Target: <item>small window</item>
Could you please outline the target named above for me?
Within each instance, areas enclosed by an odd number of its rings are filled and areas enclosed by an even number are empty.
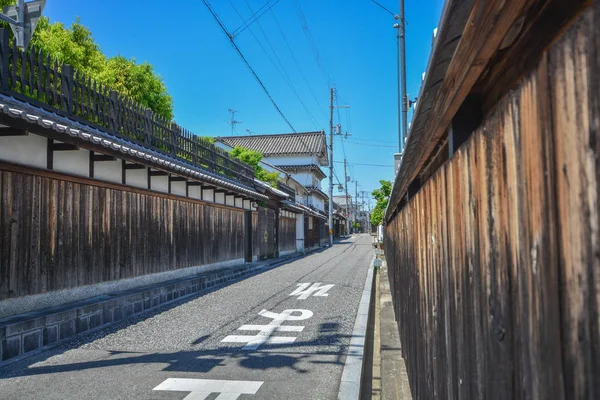
[[[313,229],[313,217],[309,217],[308,220],[308,229],[311,230]]]

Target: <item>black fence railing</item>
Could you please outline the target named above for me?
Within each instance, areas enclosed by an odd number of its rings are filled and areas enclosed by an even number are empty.
[[[0,91],[63,116],[100,129],[127,140],[177,158],[209,171],[222,175],[249,185],[254,183],[254,167],[232,157],[224,150],[217,147],[206,139],[195,135],[183,128],[161,116],[74,70],[72,66],[65,64],[59,64],[56,60],[34,48],[22,51],[9,41],[9,30],[0,29]]]

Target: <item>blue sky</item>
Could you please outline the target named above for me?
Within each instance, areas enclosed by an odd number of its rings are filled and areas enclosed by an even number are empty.
[[[336,176],[343,181],[344,152],[348,160],[350,176],[358,181],[359,190],[371,191],[379,186],[379,179],[393,180],[393,155],[398,145],[397,116],[397,70],[396,41],[393,17],[369,0],[278,0],[261,18],[235,37],[235,41],[296,131],[329,130],[329,79],[334,83],[339,95],[338,103],[351,105],[349,110],[341,109],[334,114],[334,123],[342,123],[342,131],[353,133],[342,145],[342,138],[335,139],[334,150]],[[255,133],[275,133],[290,132],[290,128],[280,116],[233,48],[201,0],[184,0],[176,2],[129,0],[84,1],[80,0],[49,0],[44,12],[51,20],[70,24],[78,15],[83,24],[89,27],[102,50],[109,56],[118,54],[153,64],[157,73],[162,76],[174,100],[176,122],[200,135],[220,136],[231,135],[228,108],[237,109],[236,120],[244,122],[236,126],[238,134]],[[407,89],[411,98],[417,96],[430,51],[433,30],[437,25],[444,0],[406,0],[405,10],[407,23]],[[230,32],[239,28],[244,20],[265,4],[265,0],[210,0],[213,8]],[[301,24],[295,3],[300,5],[328,78],[319,67]],[[391,11],[398,12],[398,1],[377,0]],[[373,167],[358,164],[379,164],[388,167]],[[323,180],[323,189],[327,189],[328,180]]]

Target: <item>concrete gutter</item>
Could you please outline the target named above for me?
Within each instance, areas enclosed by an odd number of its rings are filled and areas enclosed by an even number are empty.
[[[369,267],[361,299],[359,305],[347,355],[344,365],[341,381],[338,393],[338,400],[356,400],[360,398],[362,376],[364,359],[365,341],[367,332],[371,295],[373,284],[375,257],[373,257]]]

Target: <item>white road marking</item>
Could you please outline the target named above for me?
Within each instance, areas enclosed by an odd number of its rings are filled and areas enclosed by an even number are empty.
[[[169,378],[153,389],[156,391],[177,391],[192,392],[183,399],[186,400],[203,400],[214,393],[219,393],[216,400],[235,400],[242,394],[255,394],[264,382],[260,381],[244,381],[222,380],[189,379],[177,378]]]
[[[246,343],[242,350],[255,350],[264,343],[275,344],[289,344],[295,342],[296,337],[270,336],[275,332],[302,332],[305,326],[281,326],[284,321],[298,321],[307,319],[313,317],[313,312],[309,310],[297,309],[285,310],[281,313],[275,313],[263,309],[259,314],[264,317],[274,319],[269,324],[263,325],[254,324],[242,325],[238,330],[260,331],[255,335],[230,335],[224,338],[221,342],[239,343]],[[295,317],[294,313],[301,313]]]
[[[298,296],[298,300],[302,300],[306,299],[312,295],[317,296],[327,297],[328,295],[327,291],[332,288],[335,284],[320,285],[322,283],[318,282],[311,285],[311,283],[302,283],[298,284],[298,288],[288,296]]]

